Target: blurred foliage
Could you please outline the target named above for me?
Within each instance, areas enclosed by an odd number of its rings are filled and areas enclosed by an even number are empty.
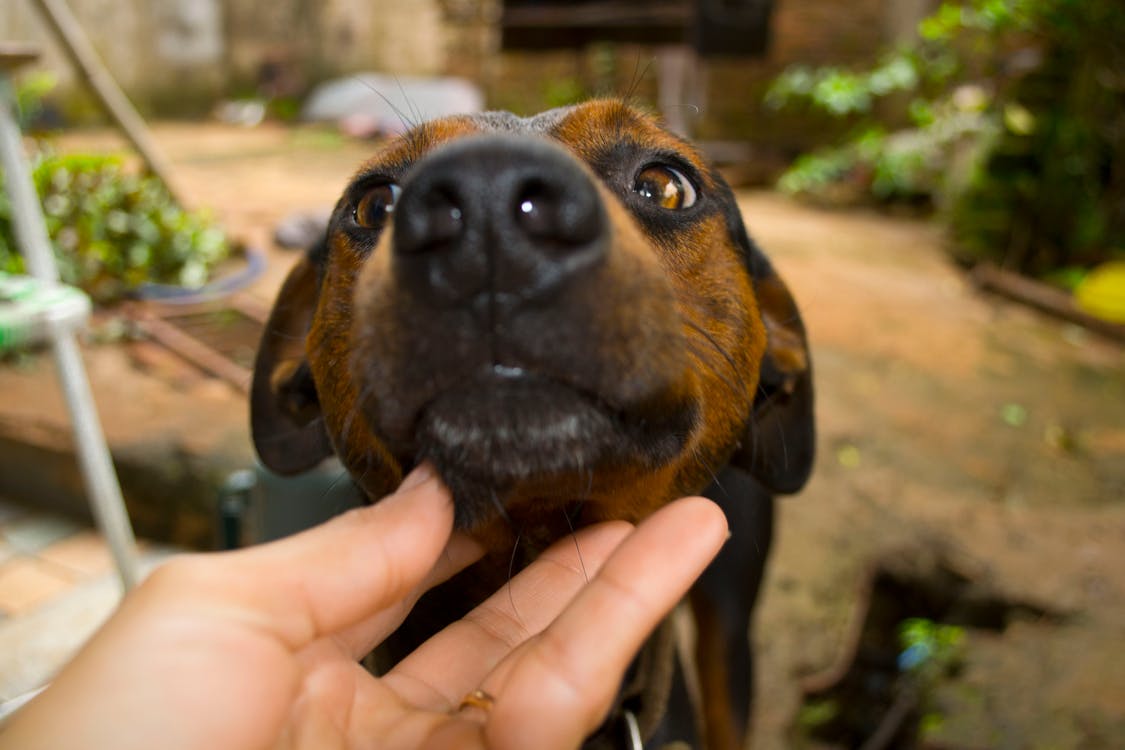
[[[21,130],[30,130],[44,110],[44,102],[46,98],[57,86],[57,77],[54,73],[46,71],[33,71],[17,78],[15,84],[15,93],[19,123]]]
[[[900,671],[917,675],[926,674],[941,676],[956,668],[963,656],[965,637],[964,627],[944,624],[924,618],[909,618],[902,621],[899,626],[899,642],[901,649],[898,658],[898,664]]]
[[[918,700],[919,720],[918,733],[923,742],[928,736],[940,730],[945,718],[934,704],[934,692],[941,680],[954,673],[963,665],[966,636],[965,629],[959,626],[944,624],[924,618],[908,618],[899,625],[899,642],[901,649],[897,660],[899,669],[909,682]]]
[[[550,79],[545,83],[542,97],[548,109],[576,104],[588,97],[587,91],[578,78],[572,76]]]
[[[194,287],[204,284],[214,266],[229,255],[229,246],[223,232],[204,214],[180,209],[157,178],[134,174],[125,169],[120,158],[102,155],[56,155],[40,152],[33,163],[33,179],[42,203],[45,219],[63,281],[82,288],[101,304],[119,300],[143,283],[154,282]],[[14,234],[11,205],[6,193],[0,193],[0,270],[22,274],[24,267]]]
[[[851,71],[836,67],[791,67],[774,82],[765,101],[773,108],[801,108],[845,119],[854,127],[844,142],[800,157],[779,182],[784,191],[834,201],[859,195],[881,202],[934,205],[951,225],[961,260],[986,260],[1041,277],[1061,270],[1072,285],[1080,282],[1085,270],[1125,253],[1125,36],[1125,4],[1118,0],[948,0],[919,25],[917,40],[887,53],[868,71]]]

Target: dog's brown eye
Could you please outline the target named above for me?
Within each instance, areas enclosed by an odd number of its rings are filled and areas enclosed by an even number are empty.
[[[395,204],[401,191],[398,185],[391,183],[374,186],[366,192],[355,207],[353,215],[356,222],[359,226],[369,229],[381,229],[394,210]]]
[[[666,209],[675,210],[685,209],[694,205],[697,199],[697,193],[690,180],[679,171],[669,166],[657,164],[645,167],[636,177],[633,189],[638,195]]]

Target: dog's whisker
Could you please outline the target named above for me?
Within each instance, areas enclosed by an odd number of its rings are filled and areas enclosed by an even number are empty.
[[[409,132],[418,124],[414,122],[392,100],[380,91],[373,84],[359,76],[355,76],[355,79],[378,96],[381,99],[394,111],[404,129]],[[400,91],[402,88],[401,83],[399,83]]]
[[[362,488],[364,481],[367,477],[370,471],[370,465],[364,467],[364,470],[354,479],[357,486]],[[364,505],[372,505],[376,501],[364,493],[363,495]]]
[[[702,110],[700,106],[695,104],[687,103],[680,103],[678,104],[672,104],[666,105],[672,108],[683,109],[690,109],[693,113],[697,115],[701,114]]]
[[[339,486],[341,482],[347,479],[350,479],[350,475],[347,469],[342,469],[338,474],[328,485],[321,494],[319,500],[323,501]]]
[[[520,544],[522,539],[522,530],[518,530],[516,534],[509,562],[507,577],[507,590],[510,604],[513,614],[518,622],[522,624],[523,620],[518,610],[514,597],[512,582],[515,572],[515,566]]]
[[[589,583],[590,579],[584,561],[573,522],[568,511],[564,507],[563,515],[570,530],[570,535],[574,545],[578,559],[579,565],[585,582]]]
[[[368,402],[374,392],[375,382],[367,382],[357,396],[355,407],[349,411],[346,419],[343,425],[342,434],[346,435],[350,435],[356,421],[362,414],[363,405]]]
[[[713,465],[709,462],[704,460],[700,454],[697,447],[693,446],[692,451],[697,463],[703,467],[711,478],[714,485],[726,495],[726,490],[723,486],[714,470]]]
[[[651,56],[644,57],[638,52],[634,68],[633,76],[629,86],[623,97],[624,101],[635,102],[637,98],[637,92],[641,83],[647,76],[651,68],[655,61],[655,57]],[[641,66],[642,59],[646,60],[643,69]]]
[[[782,420],[774,420],[777,429],[778,439],[782,453],[781,459],[782,463],[782,469],[788,469],[790,465],[788,451],[788,446],[785,434],[785,428]]]
[[[711,372],[729,388],[732,394],[737,398],[741,398],[744,394],[744,389],[742,389],[725,375],[721,370],[716,369]],[[689,339],[688,346],[692,353],[701,360],[705,359],[700,349],[693,343]]]
[[[359,412],[359,408],[353,408],[348,413],[341,430],[341,434],[346,435],[351,435],[355,423],[356,417]]]
[[[489,492],[492,503],[498,514],[511,529],[515,530],[515,525],[513,520],[502,502],[496,493],[494,488],[489,488]]]
[[[593,475],[592,469],[587,467],[580,453],[575,453],[574,459],[575,465],[575,485],[576,491],[579,501],[583,501],[589,499],[592,491]]]
[[[412,129],[418,126],[423,120],[422,113],[415,105],[407,94],[406,90],[401,81],[398,75],[393,75],[395,82],[411,116],[408,127]]]
[[[758,391],[762,397],[755,405],[750,417],[753,429],[760,430],[762,421],[760,416],[764,409],[772,405],[781,395],[780,391],[769,391],[759,383]],[[789,465],[788,442],[786,437],[784,420],[773,420],[778,437],[778,443],[782,452],[781,461],[781,469],[788,469]],[[756,441],[751,456],[751,464],[758,464],[758,444]]]
[[[698,333],[713,346],[716,352],[725,360],[734,376],[741,383],[743,392],[747,391],[746,383],[740,370],[733,358],[725,348],[721,346],[711,334],[706,329],[690,320],[685,320],[687,325]]]
[[[324,424],[324,419],[321,415],[307,422],[303,427],[295,427],[285,430],[278,430],[266,435],[255,436],[255,441],[264,444],[271,444],[284,442],[301,433],[310,426],[318,424]]]
[[[296,341],[306,341],[306,335],[302,334],[289,333],[283,329],[270,327],[266,330],[271,338],[276,338],[281,340]]]

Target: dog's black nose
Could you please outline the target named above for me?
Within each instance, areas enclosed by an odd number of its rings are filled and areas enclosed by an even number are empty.
[[[605,257],[609,225],[593,180],[569,153],[549,141],[528,136],[483,135],[457,141],[426,156],[406,175],[394,215],[394,247],[396,270],[401,282],[437,304],[487,303],[493,312],[511,310],[526,302],[540,300]]]

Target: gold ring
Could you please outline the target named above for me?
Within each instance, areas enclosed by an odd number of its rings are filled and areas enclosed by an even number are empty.
[[[458,708],[459,712],[469,708],[477,708],[487,713],[491,711],[495,701],[492,695],[481,689],[476,689],[466,694],[462,699]]]

